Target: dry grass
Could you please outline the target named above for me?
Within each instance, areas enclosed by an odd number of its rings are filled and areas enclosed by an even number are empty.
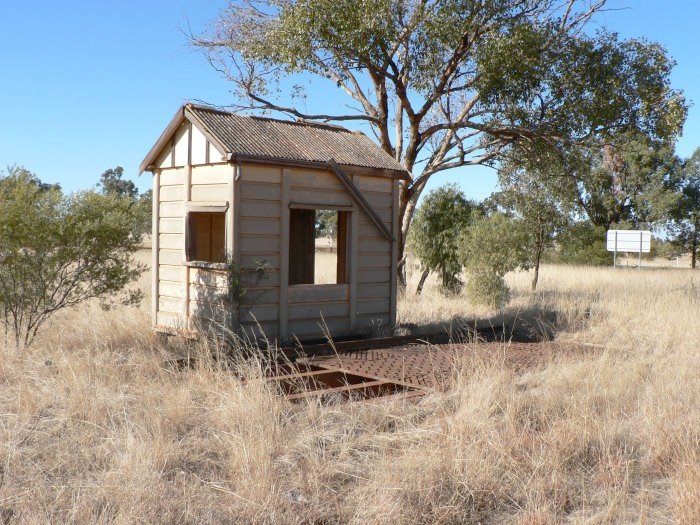
[[[314,283],[319,284],[335,284],[337,281],[337,251],[315,251],[314,272]]]
[[[509,275],[515,298],[504,316],[523,311],[542,314],[560,338],[593,343],[600,351],[574,361],[557,360],[542,369],[518,377],[491,359],[461,370],[455,389],[412,404],[373,404],[351,407],[307,405],[292,407],[281,402],[260,378],[255,366],[240,365],[238,372],[250,378],[244,383],[203,355],[193,369],[177,370],[165,364],[166,355],[149,333],[149,307],[104,312],[93,306],[61,315],[30,351],[19,355],[5,348],[0,355],[0,522],[49,523],[513,523],[525,525],[564,523],[700,523],[700,276],[687,271],[657,270],[643,271],[548,267],[543,272],[540,292],[530,294],[527,274]],[[425,324],[460,317],[494,318],[497,313],[474,309],[464,297],[442,298],[430,282],[424,296],[401,299],[401,321]]]

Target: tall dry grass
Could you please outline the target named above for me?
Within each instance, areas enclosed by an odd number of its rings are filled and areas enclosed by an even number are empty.
[[[487,320],[527,311],[557,332],[556,338],[590,343],[594,353],[558,360],[519,376],[487,356],[458,370],[455,388],[414,403],[374,403],[347,406],[287,405],[263,381],[254,363],[240,364],[235,372],[221,367],[199,348],[195,367],[181,370],[167,363],[168,353],[151,337],[148,307],[104,312],[94,305],[60,315],[29,351],[19,354],[3,348],[0,357],[0,522],[41,523],[510,523],[526,525],[558,523],[700,523],[700,296],[697,273],[670,270],[630,271],[547,266],[539,292],[531,293],[527,274],[508,276],[515,297],[506,312],[490,312],[473,307],[465,297],[442,298],[431,283],[422,297],[406,296],[400,303],[401,322],[422,324],[477,317]]]

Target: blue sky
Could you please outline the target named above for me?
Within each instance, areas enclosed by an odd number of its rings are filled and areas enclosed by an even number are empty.
[[[189,47],[183,29],[189,26],[197,33],[226,5],[224,0],[166,0],[107,2],[29,0],[25,2],[5,2],[2,8],[0,39],[0,97],[3,107],[0,129],[0,167],[17,164],[36,172],[45,182],[59,182],[69,192],[96,184],[102,171],[120,164],[143,191],[151,186],[149,174],[137,178],[138,165],[182,102],[193,99],[224,105],[231,103],[230,86],[212,69],[200,53]],[[696,0],[610,0],[608,6],[616,9],[599,16],[597,23],[619,32],[624,37],[643,36],[663,44],[678,64],[672,76],[674,87],[682,89],[693,105],[677,150],[680,155],[687,156],[700,144],[700,40],[696,30],[700,15],[700,3]],[[433,185],[456,180],[471,198],[482,199],[495,189],[495,172],[486,168],[467,168],[434,176]]]

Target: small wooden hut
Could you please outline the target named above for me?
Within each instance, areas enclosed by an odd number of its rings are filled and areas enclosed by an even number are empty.
[[[237,115],[209,107],[189,103],[181,107],[142,163],[139,170],[153,173],[153,321],[156,331],[185,333],[200,332],[214,320],[230,315],[236,329],[268,338],[309,340],[322,337],[324,325],[334,337],[366,333],[378,326],[392,327],[396,318],[396,291],[399,181],[409,176],[403,167],[363,134],[335,126]],[[247,292],[234,311],[223,312],[219,294],[226,281],[223,273],[229,256],[241,268],[251,268],[262,263],[268,266],[261,278],[249,280]],[[331,278],[319,279],[318,221],[320,211],[333,220],[336,240]]]

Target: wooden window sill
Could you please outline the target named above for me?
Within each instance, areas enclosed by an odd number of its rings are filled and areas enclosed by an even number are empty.
[[[226,270],[226,263],[222,262],[197,261],[196,261],[184,261],[183,264],[184,266],[203,269],[218,270]]]
[[[187,212],[218,212],[223,213],[227,211],[229,206],[228,201],[186,201],[185,206]]]

